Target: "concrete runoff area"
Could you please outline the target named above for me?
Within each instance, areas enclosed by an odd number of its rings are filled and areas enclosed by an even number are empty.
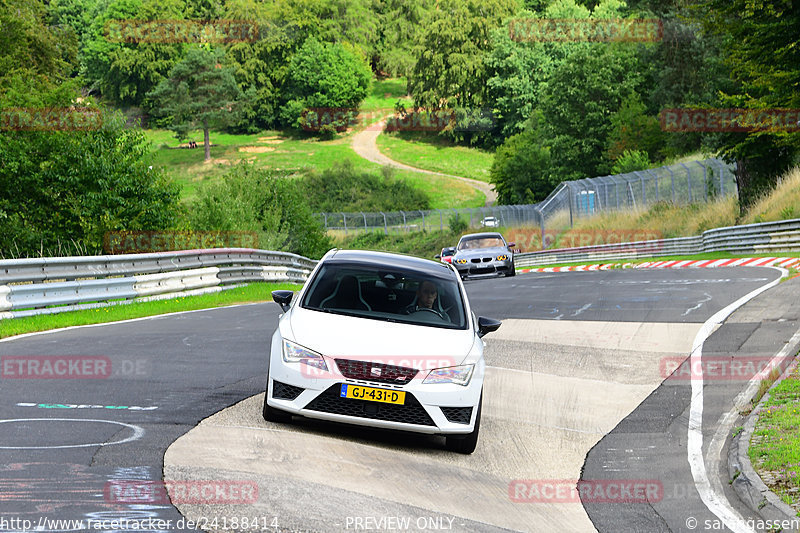
[[[388,517],[406,520],[395,523],[401,529],[407,522],[409,531],[427,529],[435,523],[456,531],[595,531],[580,501],[514,502],[509,491],[515,480],[551,480],[575,486],[588,451],[646,398],[664,379],[659,370],[662,358],[686,356],[700,323],[625,323],[507,319],[501,329],[485,338],[487,366],[481,434],[476,452],[468,457],[444,451],[441,437],[399,433],[296,418],[290,425],[266,423],[261,416],[262,394],[243,401],[208,418],[169,447],[164,460],[164,480],[207,479],[258,479],[259,502],[247,506],[249,515],[276,517],[283,531],[335,531],[365,529],[367,524],[388,526]],[[241,515],[241,506],[209,507],[179,503],[178,509],[188,518]]]

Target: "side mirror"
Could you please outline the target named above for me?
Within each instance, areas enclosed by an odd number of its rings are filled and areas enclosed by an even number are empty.
[[[509,249],[514,247],[516,244],[515,242],[511,242],[507,244]]]
[[[287,311],[289,307],[294,294],[293,291],[285,290],[277,290],[272,292],[272,296],[274,301],[280,305],[283,311]]]
[[[439,254],[438,254],[433,257],[436,259],[441,259],[441,255]]]
[[[501,325],[501,321],[481,316],[478,319],[478,336],[482,337],[489,333],[496,331]]]

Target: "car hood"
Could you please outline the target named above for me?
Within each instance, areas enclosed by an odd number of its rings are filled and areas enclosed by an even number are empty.
[[[346,316],[305,309],[297,305],[281,323],[281,333],[283,337],[326,356],[353,359],[379,360],[389,364],[419,368],[432,368],[431,361],[436,361],[436,366],[460,365],[470,352],[477,338],[472,330],[459,330],[388,322],[370,319]]]
[[[501,247],[494,247],[490,248],[485,248],[464,250],[456,252],[454,258],[465,259],[469,259],[473,257],[478,257],[495,256],[503,254],[507,255],[511,255],[511,253],[507,248]]]

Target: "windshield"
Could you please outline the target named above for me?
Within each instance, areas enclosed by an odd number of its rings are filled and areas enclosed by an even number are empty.
[[[493,248],[498,247],[502,248],[506,246],[502,239],[498,237],[482,237],[484,238],[462,239],[458,246],[458,250],[480,249],[485,248]]]
[[[457,282],[454,278],[432,276],[424,272],[391,270],[375,270],[374,266],[363,266],[351,264],[336,264],[331,263],[322,266],[311,281],[301,304],[303,308],[325,312],[387,321],[453,329],[467,329],[465,306]]]
[[[454,255],[455,251],[453,248],[442,249],[441,256],[444,257]]]

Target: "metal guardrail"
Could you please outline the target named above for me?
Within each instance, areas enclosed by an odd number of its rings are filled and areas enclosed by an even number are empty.
[[[0,319],[37,314],[50,314],[76,309],[102,306],[113,300],[131,301],[151,297],[174,297],[206,291],[219,290],[223,287],[254,281],[287,281],[304,282],[317,262],[301,256],[284,252],[232,248],[228,249],[189,250],[159,253],[92,256],[19,259],[0,261]]]
[[[707,252],[756,253],[800,252],[800,219],[789,220],[710,229],[699,236],[568,248],[521,253],[515,255],[515,266],[526,267],[557,263],[566,263],[599,260],[611,260],[653,257],[657,256],[690,255]]]

